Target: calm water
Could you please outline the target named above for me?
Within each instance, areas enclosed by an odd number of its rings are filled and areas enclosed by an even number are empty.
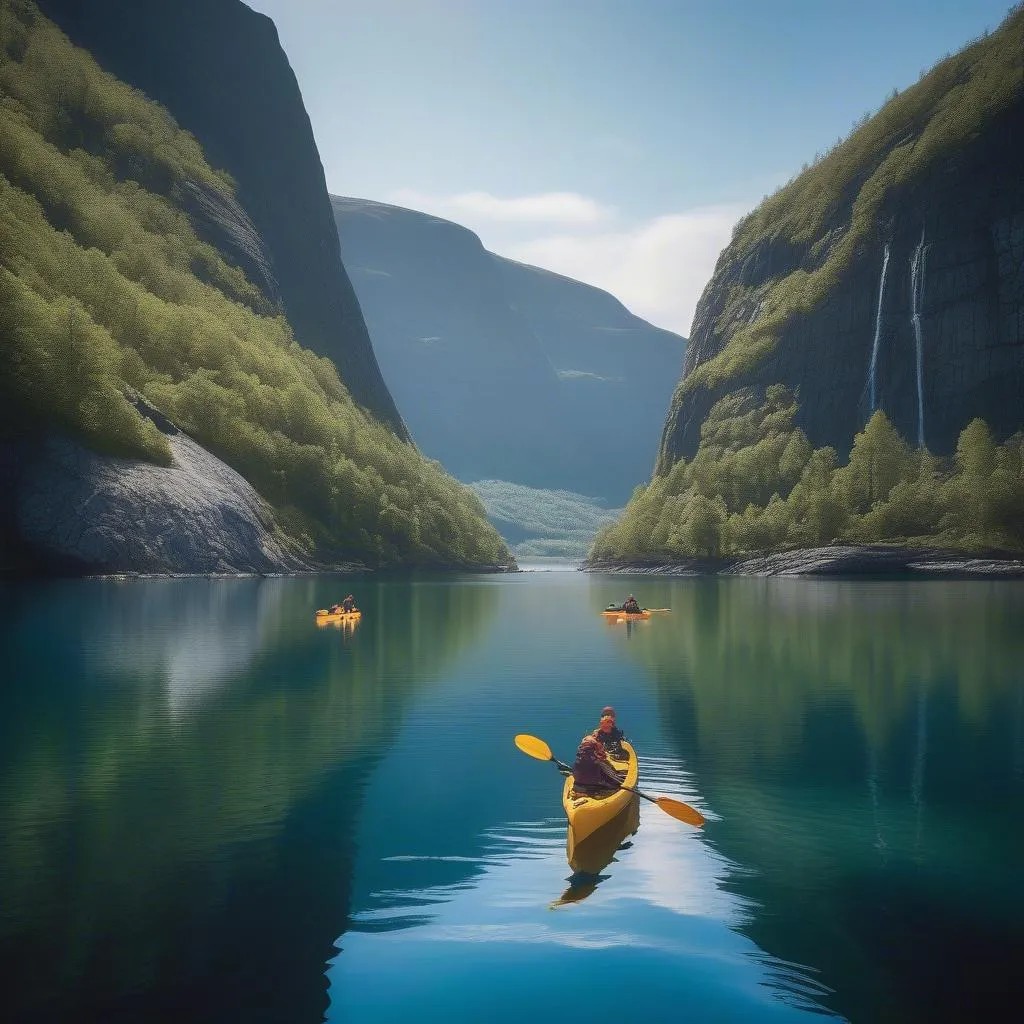
[[[304,579],[68,583],[0,591],[0,973],[0,1016],[7,1020],[384,1021],[567,1021],[582,1010],[637,1020],[791,1021],[829,1014],[860,1022],[1006,1018],[997,1008],[1024,998],[1024,882],[1024,588],[1017,584],[727,580],[659,581],[555,573],[411,581]],[[581,878],[567,864],[557,771],[516,751],[511,736],[530,731],[566,760],[607,702],[640,750],[643,788],[697,804],[710,819],[701,833],[643,803],[638,832]],[[607,625],[597,612],[628,591],[671,614],[629,627]],[[366,614],[357,629],[315,628],[310,613],[353,589]]]

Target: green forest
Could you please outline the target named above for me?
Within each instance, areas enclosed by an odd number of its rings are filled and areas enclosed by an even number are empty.
[[[240,271],[198,237],[181,205],[189,182],[231,193],[231,178],[209,166],[199,145],[163,108],[103,71],[26,0],[0,0],[0,417],[3,434],[32,437],[54,428],[77,437],[97,451],[169,464],[167,438],[127,400],[133,391],[245,476],[274,508],[280,528],[312,553],[325,558],[356,557],[374,564],[494,564],[509,557],[503,540],[486,521],[480,499],[354,404],[332,363],[302,348],[284,317]]]
[[[839,542],[897,542],[971,550],[1024,550],[1024,432],[998,445],[984,421],[976,418],[961,433],[954,457],[946,459],[910,446],[880,410],[855,438],[847,464],[840,466],[834,448],[813,449],[803,431],[794,425],[796,397],[781,385],[768,386],[762,402],[751,388],[732,393],[715,404],[701,428],[701,442],[691,462],[681,458],[666,475],[656,476],[648,486],[637,488],[620,521],[598,533],[589,557],[654,562],[673,558],[744,555]]]
[[[796,424],[799,398],[778,384],[756,391],[742,380],[774,347],[787,323],[814,310],[848,273],[855,257],[907,188],[931,167],[965,145],[1024,94],[1024,7],[1017,5],[996,30],[939,63],[914,86],[892,96],[874,116],[865,115],[852,132],[738,223],[716,273],[742,263],[765,244],[795,248],[794,271],[752,287],[732,285],[714,328],[728,339],[720,351],[686,375],[673,396],[670,419],[693,390],[731,384],[734,389],[714,405],[701,428],[701,441],[692,460],[676,460],[674,451],[662,448],[652,483],[636,490],[620,521],[598,533],[590,558],[654,562],[687,557],[742,556],[843,541],[949,547],[971,551],[1024,549],[1024,437],[1019,433],[998,445],[982,419],[967,424],[951,458],[911,447],[879,410],[855,439],[845,466],[831,446],[816,450]],[[759,313],[735,326],[736,311],[753,305]]]
[[[598,500],[571,491],[534,488],[500,480],[480,480],[470,485],[481,500],[490,518],[501,526],[504,536],[514,545],[513,552],[517,558],[528,557],[584,558],[598,529],[618,518],[623,510],[604,508]]]

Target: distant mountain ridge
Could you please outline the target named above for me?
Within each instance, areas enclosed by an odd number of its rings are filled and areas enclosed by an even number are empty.
[[[498,479],[538,488],[565,489],[619,503],[649,477],[665,413],[682,364],[686,340],[637,318],[609,293],[575,280],[489,253],[470,229],[435,216],[369,200],[331,196],[341,247],[385,379],[419,448],[462,480]]]

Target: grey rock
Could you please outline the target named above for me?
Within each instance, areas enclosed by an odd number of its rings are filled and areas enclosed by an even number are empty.
[[[611,560],[588,560],[582,567],[583,571],[676,576],[725,575],[758,576],[946,577],[961,578],[1024,578],[1024,561],[1003,553],[987,553],[976,556],[940,549],[877,545],[836,544],[820,547],[794,550],[759,556],[684,559],[670,562],[634,563]]]
[[[99,455],[68,438],[53,436],[32,444],[31,451],[7,452],[7,461],[21,463],[14,496],[16,525],[23,545],[91,573],[217,574],[291,572],[314,568],[274,532],[272,512],[244,478],[180,431],[168,436],[174,463],[167,468],[136,460]]]
[[[198,235],[211,244],[227,257],[229,261],[242,269],[250,281],[260,288],[268,304],[257,312],[283,312],[283,301],[273,267],[273,260],[255,226],[237,199],[218,190],[203,182],[187,182],[180,190],[179,202],[188,214]]]

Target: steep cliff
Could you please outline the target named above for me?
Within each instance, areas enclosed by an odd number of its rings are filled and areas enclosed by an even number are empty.
[[[356,297],[342,263],[320,159],[298,86],[271,20],[235,0],[41,0],[39,6],[75,43],[90,51],[102,67],[164,105],[181,125],[198,139],[212,165],[227,170],[237,182],[237,197],[263,241],[273,265],[253,273],[253,259],[240,262],[252,280],[260,282],[271,301],[278,297],[301,344],[333,360],[354,399],[406,437],[404,426],[380,374]]]
[[[613,297],[594,287],[489,254],[475,234],[456,224],[415,211],[358,199],[331,197],[341,244],[386,379],[420,448],[463,480],[500,479],[539,488],[567,489],[617,502],[649,476],[652,454],[682,357],[684,341],[633,316]]]
[[[874,410],[882,409],[904,437],[937,453],[950,453],[962,428],[974,417],[984,417],[1001,438],[1024,425],[1024,181],[1024,13],[1018,8],[996,32],[941,63],[916,85],[895,97],[826,156],[769,199],[737,226],[697,307],[682,377],[663,433],[657,471],[666,474],[680,457],[692,458],[700,442],[701,426],[716,401],[750,384],[759,390],[778,382],[798,391],[797,422],[814,445],[832,445],[843,458]]]
[[[508,555],[477,498],[354,401],[332,362],[301,346],[277,303],[271,256],[228,175],[209,164],[199,143],[160,105],[105,71],[28,0],[0,0],[0,404],[0,568],[32,571],[164,571],[263,570],[342,562],[490,566]]]

